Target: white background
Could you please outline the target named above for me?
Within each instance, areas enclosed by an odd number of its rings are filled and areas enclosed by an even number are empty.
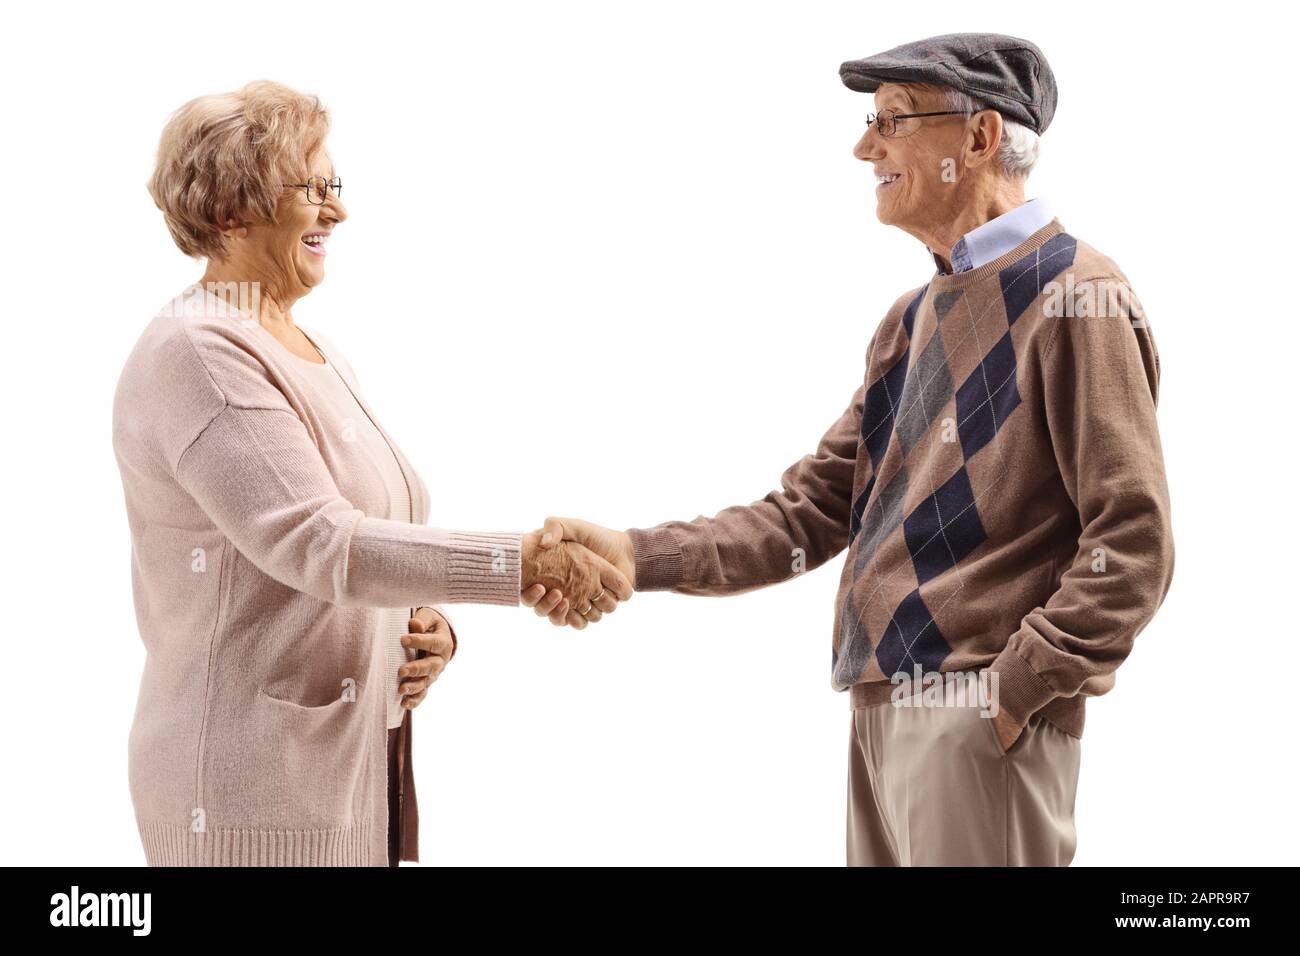
[[[1244,2],[1222,20],[1145,4],[658,3],[169,5],[22,8],[6,12],[0,254],[4,277],[4,669],[0,863],[142,864],[127,783],[126,743],[144,658],[131,603],[128,530],[109,428],[115,378],[137,335],[159,306],[202,272],[175,249],[144,187],[166,115],[188,99],[266,77],[320,95],[333,114],[332,149],[350,216],[331,242],[327,281],[293,310],[344,350],[377,412],[432,489],[435,525],[524,531],[555,512],[624,528],[705,514],[764,496],[838,415],[862,378],[864,345],[890,302],[933,272],[922,245],[875,220],[871,168],[850,157],[872,99],[840,85],[838,64],[936,33],[986,29],[1031,38],[1048,54],[1061,100],[1028,195],[1050,197],[1067,229],[1121,263],[1146,307],[1163,361],[1160,421],[1173,502],[1177,562],[1171,593],[1105,696],[1089,702],[1077,803],[1078,865],[1294,863],[1294,545],[1296,374],[1294,93],[1284,78],[1292,32]],[[451,606],[463,648],[416,715],[416,764],[424,864],[843,864],[849,700],[829,690],[832,607],[841,558],[791,583],[727,600],[644,593],[585,633],[555,629],[526,610]]]

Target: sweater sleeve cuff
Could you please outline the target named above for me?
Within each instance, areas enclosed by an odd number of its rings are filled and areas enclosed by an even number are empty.
[[[661,527],[646,529],[627,529],[632,544],[635,569],[633,586],[635,591],[671,590],[683,581],[683,556],[680,546],[670,530]]]
[[[1024,729],[1032,715],[1057,696],[1055,692],[1009,644],[988,667],[989,671],[998,675],[996,689],[998,707],[1015,719],[1017,726]]]
[[[448,536],[447,575],[448,603],[472,603],[516,606],[520,603],[521,580],[521,553],[522,535],[518,533],[472,533],[453,531]]]

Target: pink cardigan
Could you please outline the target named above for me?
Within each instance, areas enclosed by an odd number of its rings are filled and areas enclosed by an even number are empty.
[[[385,651],[377,625],[380,609],[462,602],[517,605],[520,588],[519,533],[472,533],[429,528],[427,488],[394,443],[393,449],[409,485],[416,525],[371,516],[388,513],[382,474],[330,403],[317,400],[303,363],[257,322],[226,311],[219,297],[194,285],[177,296],[143,331],[120,376],[113,408],[113,441],[122,479],[131,534],[134,605],[147,656],[129,742],[129,779],[137,821],[149,865],[387,865]],[[346,361],[328,341],[308,328],[307,333],[341,372],[365,413],[375,420]]]

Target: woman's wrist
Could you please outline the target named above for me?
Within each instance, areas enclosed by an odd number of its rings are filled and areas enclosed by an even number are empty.
[[[450,603],[468,603],[518,605],[521,587],[521,532],[475,532],[448,532],[448,550],[446,567],[448,596],[444,600]]]

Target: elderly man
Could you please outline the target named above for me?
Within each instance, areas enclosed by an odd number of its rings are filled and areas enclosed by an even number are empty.
[[[877,175],[877,216],[925,243],[938,270],[926,284],[897,298],[866,348],[864,381],[815,451],[785,471],[782,490],[710,517],[618,533],[572,519],[551,519],[544,540],[575,539],[603,553],[643,589],[714,595],[738,593],[788,579],[848,549],[835,608],[831,683],[851,700],[847,829],[849,865],[1067,865],[1077,847],[1073,816],[1086,698],[1110,691],[1118,667],[1168,591],[1173,565],[1169,504],[1156,418],[1159,367],[1155,343],[1126,278],[1114,262],[1065,231],[1043,198],[1025,201],[1025,181],[1056,106],[1056,85],[1048,63],[1034,44],[1004,35],[964,34],[935,37],[841,65],[840,78],[853,90],[875,93],[877,111],[853,153]],[[548,610],[537,590],[525,599]]]

